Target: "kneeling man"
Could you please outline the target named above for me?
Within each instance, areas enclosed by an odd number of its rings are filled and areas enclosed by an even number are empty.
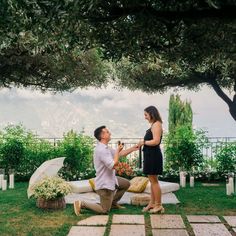
[[[128,149],[123,150],[123,144],[119,143],[117,149],[115,150],[107,146],[111,138],[111,134],[105,126],[101,126],[94,131],[94,135],[98,142],[95,148],[94,153],[94,165],[96,172],[95,185],[95,189],[100,198],[100,204],[95,203],[91,203],[83,201],[74,201],[74,210],[76,215],[80,215],[81,208],[89,209],[101,214],[107,214],[112,207],[117,209],[124,208],[116,203],[122,198],[122,197],[125,192],[129,188],[130,184],[128,180],[115,175],[115,171],[114,167],[118,164],[119,158],[121,156],[125,156],[139,149],[138,144]]]

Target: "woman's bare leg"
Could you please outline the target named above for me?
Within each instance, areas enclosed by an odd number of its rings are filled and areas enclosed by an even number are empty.
[[[144,207],[142,211],[145,212],[149,211],[151,209],[155,206],[155,200],[153,190],[151,186],[151,197],[150,201],[146,207]]]
[[[151,198],[155,199],[154,200],[155,205],[157,204],[161,205],[162,204],[161,199],[161,190],[157,177],[157,175],[150,175],[148,176],[150,183],[151,181],[151,187],[152,193]]]

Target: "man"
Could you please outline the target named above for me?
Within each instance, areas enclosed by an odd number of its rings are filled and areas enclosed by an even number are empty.
[[[111,139],[111,134],[105,126],[101,126],[94,131],[94,135],[98,142],[95,148],[94,153],[94,165],[96,172],[95,185],[95,189],[100,198],[100,204],[95,203],[91,203],[83,201],[74,201],[74,210],[76,215],[80,215],[81,208],[89,209],[101,214],[105,214],[109,212],[111,208],[124,208],[117,204],[117,203],[122,197],[126,190],[129,188],[130,184],[128,180],[115,175],[115,171],[114,167],[118,164],[120,156],[125,156],[139,149],[137,145],[125,150],[122,149],[124,145],[119,142],[116,150],[109,147],[108,148],[108,144]]]

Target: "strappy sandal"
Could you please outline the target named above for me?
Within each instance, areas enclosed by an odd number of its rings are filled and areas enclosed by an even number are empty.
[[[165,211],[164,207],[161,205],[157,205],[148,211],[150,212],[148,213],[156,214],[154,213],[159,213],[159,212],[163,214]]]
[[[147,212],[152,209],[153,209],[155,205],[148,204],[147,206],[142,209],[142,212]]]

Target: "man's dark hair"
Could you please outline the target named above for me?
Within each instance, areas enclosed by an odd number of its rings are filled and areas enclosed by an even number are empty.
[[[94,134],[95,138],[100,141],[101,139],[101,134],[103,129],[107,127],[103,125],[104,126],[101,126],[95,129]]]

